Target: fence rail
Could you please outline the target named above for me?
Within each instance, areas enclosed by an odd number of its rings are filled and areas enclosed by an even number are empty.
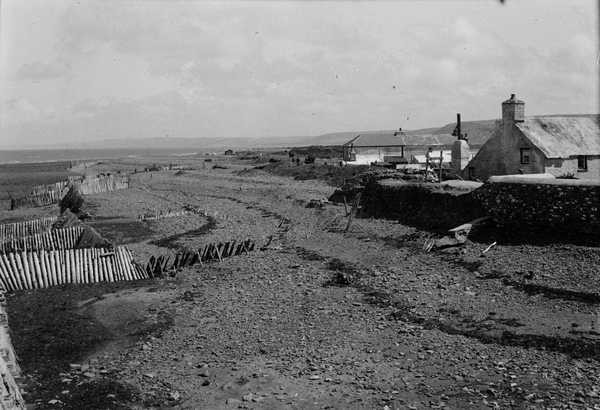
[[[93,248],[56,250],[48,251],[43,250],[31,252],[26,251],[0,254],[0,285],[7,291],[27,289],[35,289],[71,283],[79,284],[84,283],[108,282],[145,279],[150,277],[144,269],[133,261],[132,253],[125,246],[112,249]]]

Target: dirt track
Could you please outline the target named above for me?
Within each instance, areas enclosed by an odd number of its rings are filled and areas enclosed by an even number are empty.
[[[159,408],[386,408],[600,408],[598,361],[600,357],[600,341],[590,329],[600,300],[600,249],[569,244],[538,246],[527,243],[496,246],[482,258],[479,253],[488,243],[469,243],[465,252],[424,253],[420,248],[429,233],[391,221],[360,219],[344,234],[343,206],[328,205],[323,209],[306,209],[308,200],[328,197],[334,188],[316,181],[296,181],[255,171],[236,175],[233,169],[188,171],[179,177],[170,172],[135,175],[132,189],[88,197],[96,228],[113,231],[115,240],[127,242],[141,260],[152,254],[172,252],[173,246],[197,247],[210,241],[253,238],[264,244],[270,235],[274,238],[268,249],[185,270],[175,278],[141,284],[53,289],[11,296],[9,316],[17,350],[30,387],[27,399],[44,408]],[[186,203],[205,210],[208,215],[140,222],[134,217],[148,208],[176,209]],[[87,341],[71,351],[43,347],[68,340],[68,335]],[[75,314],[75,318],[61,328],[59,319]],[[43,325],[52,316],[54,326]]]

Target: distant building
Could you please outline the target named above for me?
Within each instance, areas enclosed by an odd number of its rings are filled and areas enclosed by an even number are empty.
[[[230,149],[227,149],[224,153],[224,155],[234,155],[234,151]]]
[[[430,160],[429,158],[429,163],[438,166],[440,161],[440,153],[442,156],[443,164],[449,165],[452,159],[451,150],[432,150],[429,154]],[[427,154],[417,154],[411,156],[410,163],[415,164],[419,164],[424,166],[427,162]]]
[[[600,180],[600,136],[599,115],[557,115],[525,117],[525,103],[512,94],[510,98],[502,103],[502,121],[487,141],[462,172],[465,178],[484,180],[493,175],[526,174],[551,174],[555,176],[565,176],[570,175],[579,178]]]
[[[393,162],[402,161],[407,162],[404,158],[404,152],[405,144],[402,131],[394,131],[372,132],[360,134],[355,137],[343,145],[343,161],[348,164],[355,165],[367,165],[378,162]]]

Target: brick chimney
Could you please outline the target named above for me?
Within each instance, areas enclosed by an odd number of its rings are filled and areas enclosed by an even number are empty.
[[[515,94],[511,94],[510,98],[502,103],[502,127],[503,129],[501,143],[504,150],[507,150],[513,135],[515,123],[522,122],[524,121],[524,107],[525,103],[521,100],[517,100]]]
[[[502,119],[505,124],[508,122],[512,123],[517,122],[524,122],[524,111],[525,105],[524,101],[516,99],[515,94],[511,94],[510,98],[502,103]]]

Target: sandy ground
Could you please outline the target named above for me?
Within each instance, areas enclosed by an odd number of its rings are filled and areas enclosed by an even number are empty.
[[[229,169],[201,169],[177,175],[170,171],[134,175],[132,189],[87,197],[87,208],[98,231],[114,233],[112,239],[129,245],[141,261],[152,254],[173,252],[178,247],[197,248],[209,242],[251,238],[262,244],[274,237],[267,249],[184,270],[175,277],[145,283],[68,287],[16,294],[9,298],[9,318],[28,387],[27,399],[38,408],[111,408],[294,409],[547,408],[600,408],[599,372],[600,344],[593,327],[600,298],[600,248],[563,243],[540,246],[526,243],[500,244],[481,257],[481,252],[494,238],[468,243],[464,250],[424,253],[421,248],[429,233],[388,220],[358,219],[349,232],[344,232],[343,206],[327,205],[322,209],[305,208],[309,200],[329,197],[334,188],[317,181],[299,181],[258,172],[237,172],[244,167],[232,165]],[[187,204],[205,210],[206,216],[195,215],[150,222],[135,221],[137,215],[151,209],[176,209]],[[72,350],[43,348],[62,343],[73,343]]]

